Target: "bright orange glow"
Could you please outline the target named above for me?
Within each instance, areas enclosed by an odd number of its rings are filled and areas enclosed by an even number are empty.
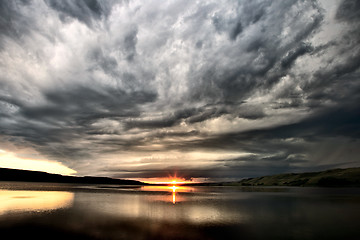
[[[177,192],[193,192],[196,190],[192,187],[182,186],[178,186],[173,185],[169,186],[142,186],[141,189],[143,191],[158,191],[169,192],[173,192],[175,190]]]
[[[140,188],[144,191],[157,191],[170,192],[172,193],[171,197],[172,197],[171,201],[168,197],[162,198],[164,197],[161,197],[161,201],[165,201],[167,202],[169,201],[176,205],[177,202],[181,202],[183,198],[179,197],[177,197],[177,193],[182,192],[193,192],[196,190],[192,187],[180,186],[174,185],[170,185],[172,186],[144,186]]]
[[[141,178],[135,179],[146,183],[154,184],[158,184],[175,185],[180,185],[190,183],[195,183],[192,181],[188,181],[183,178],[171,177],[171,176],[167,178],[153,178],[149,179]]]
[[[171,187],[170,187],[172,190],[172,201],[174,205],[176,202],[176,189],[178,189],[178,187],[174,185]],[[173,181],[173,183],[176,183],[176,181]]]
[[[22,158],[18,157],[15,153],[3,150],[0,149],[0,167],[6,168],[17,169],[37,171],[41,171],[51,173],[66,175],[71,175],[77,173],[76,171],[67,167],[61,163],[55,161],[43,160],[34,159],[26,158]]]
[[[4,190],[0,190],[0,215],[13,211],[44,211],[62,208],[70,207],[73,203],[74,194],[69,192],[53,191],[49,192],[45,191],[30,191]]]
[[[172,190],[174,194],[176,191],[176,189],[180,188],[178,187],[174,185],[175,186],[170,187]]]
[[[176,202],[176,194],[174,189],[172,196],[172,201],[174,205]]]

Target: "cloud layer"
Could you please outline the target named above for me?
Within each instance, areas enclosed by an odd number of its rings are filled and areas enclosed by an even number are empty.
[[[359,166],[360,46],[359,5],[357,1],[285,1],[98,1],[94,0],[72,1],[19,1],[0,1],[0,143],[3,149],[16,152],[28,147],[47,159],[61,162],[81,174],[131,178],[156,178],[176,174],[180,177],[210,179],[233,179],[281,172],[315,170],[337,167]]]

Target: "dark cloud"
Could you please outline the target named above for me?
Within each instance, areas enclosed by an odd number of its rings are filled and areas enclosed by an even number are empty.
[[[202,122],[208,119],[216,118],[228,113],[229,113],[229,108],[228,108],[223,105],[215,106],[217,105],[210,107],[205,107],[201,109],[198,109],[198,112],[195,114],[189,117],[186,121],[191,124],[192,123]]]
[[[337,10],[336,14],[336,18],[340,20],[350,21],[351,22],[358,21],[360,18],[360,5],[359,1],[353,0],[344,0],[342,2]]]
[[[23,11],[28,5],[28,1],[18,1],[1,1],[0,4],[0,48],[4,47],[3,45],[6,38],[7,37],[11,38],[15,41],[19,42],[23,35],[29,34],[31,32],[34,20],[24,13]]]
[[[175,1],[163,3],[148,1],[140,3],[135,2],[85,0],[81,1],[47,1],[0,1],[0,136],[18,147],[25,146],[52,160],[60,161],[86,175],[104,173],[121,177],[161,177],[175,172],[185,178],[236,178],[291,171],[318,170],[333,166],[355,166],[359,139],[359,100],[360,36],[358,16],[359,8],[357,1],[343,0],[333,16],[325,1],[235,1],[216,2]],[[146,165],[135,165],[147,158]]]
[[[126,122],[126,124],[127,128],[131,129],[132,128],[158,128],[169,127],[173,126],[178,123],[182,120],[188,118],[196,113],[197,109],[184,109],[175,112],[163,118],[161,118],[157,120],[137,120]]]
[[[192,180],[195,178],[199,178],[211,180],[216,181],[216,180],[231,179],[239,179],[239,176],[244,177],[263,176],[276,173],[280,173],[285,172],[289,170],[288,166],[275,165],[271,166],[267,165],[254,164],[246,166],[238,166],[229,164],[225,165],[218,164],[220,165],[213,167],[192,168],[188,168],[180,167],[176,166],[163,169],[136,170],[132,171],[124,171],[120,169],[109,170],[105,170],[106,174],[116,178],[167,178],[170,176],[174,176],[188,180]],[[294,168],[290,170],[296,171],[296,169]]]
[[[282,25],[285,20],[286,13],[291,11],[294,7],[295,2],[290,2],[283,5],[279,11],[285,15],[265,16],[255,21],[260,25],[265,23],[271,21],[273,25],[269,25],[268,28],[262,28],[249,42],[240,40],[234,47],[228,56],[222,56],[221,60],[227,62],[228,66],[223,66],[223,62],[219,61],[217,65],[209,64],[207,69],[202,69],[203,72],[200,77],[200,81],[194,79],[197,85],[192,93],[194,99],[207,97],[208,101],[221,99],[227,101],[240,101],[247,98],[260,88],[264,87],[269,88],[278,83],[281,78],[289,73],[295,60],[307,53],[311,52],[313,48],[310,43],[301,42],[313,35],[319,27],[323,19],[323,15],[320,7],[315,5],[307,6],[299,11],[305,13],[307,11],[314,11],[313,19],[301,27],[291,30],[294,40],[281,44],[282,39],[278,37],[283,30]],[[233,19],[225,20],[219,16],[215,16],[212,21],[218,31],[223,31],[234,21]],[[246,11],[251,7],[247,6],[243,11],[248,25],[254,22],[252,14],[262,16],[268,6],[267,4],[260,4],[263,10],[258,14],[252,13],[249,17]],[[243,29],[238,27],[241,22],[237,21],[229,31],[233,41]],[[245,45],[247,54],[254,54],[251,58],[238,61],[238,58],[244,53],[241,47]],[[294,15],[294,21],[302,15]],[[198,73],[194,74],[198,78]]]
[[[319,114],[295,123],[273,127],[248,131],[244,131],[237,133],[214,135],[205,140],[205,139],[198,141],[191,141],[182,145],[186,147],[214,149],[236,149],[240,148],[246,152],[261,153],[272,152],[271,148],[277,150],[281,144],[283,150],[291,150],[292,148],[293,142],[281,142],[279,146],[279,140],[288,139],[297,139],[306,140],[310,142],[319,140],[323,137],[335,138],[340,137],[345,137],[351,139],[357,139],[360,137],[359,126],[360,128],[359,116],[360,110],[358,106],[349,106],[346,108],[344,106],[326,110]],[[268,144],[270,146],[264,147],[263,143]],[[296,147],[294,144],[295,150],[299,150],[297,145]]]
[[[357,157],[360,152],[357,149],[360,139],[359,124],[359,107],[350,107],[346,109],[338,108],[327,111],[301,122],[273,128],[214,136],[206,136],[200,140],[196,140],[181,142],[177,142],[168,148],[179,149],[189,151],[197,149],[206,150],[227,150],[232,151],[239,150],[252,153],[252,155],[233,159],[218,160],[217,167],[211,167],[207,166],[194,168],[190,168],[183,166],[172,167],[171,170],[165,169],[158,170],[154,169],[145,171],[137,170],[133,173],[119,171],[118,175],[132,177],[137,174],[143,177],[164,177],[164,171],[175,172],[184,177],[219,178],[242,176],[250,177],[283,172],[296,172],[314,170],[322,170],[333,167],[352,166],[357,163]],[[335,154],[340,151],[342,153],[337,157],[344,157],[340,155],[345,153],[347,157],[342,163],[337,161],[330,163],[326,163],[326,159],[318,159],[318,156],[312,156],[313,152],[321,153],[319,158],[331,158],[331,154]],[[336,142],[348,145],[344,149],[343,146],[336,146]],[[320,150],[324,145],[331,146],[331,149],[325,148]],[[315,161],[320,161],[318,164],[314,165]],[[320,162],[325,160],[325,164]]]
[[[117,60],[113,57],[105,55],[103,50],[99,46],[88,53],[88,57],[91,62],[93,62],[93,67],[92,65],[91,70],[96,70],[100,68],[105,72],[116,77],[119,75],[117,71],[118,64]]]
[[[204,121],[210,119],[214,118],[219,117],[227,113],[229,113],[225,106],[218,106],[207,107],[193,108],[185,108],[174,112],[158,119],[146,120],[133,120],[126,122],[127,129],[136,128],[165,128],[174,126],[179,124],[183,121],[190,124]],[[252,111],[251,109],[248,113],[244,112],[242,116],[246,118],[248,117],[252,117],[257,114],[250,111]]]
[[[106,2],[95,0],[83,0],[75,1],[69,0],[61,1],[51,0],[47,0],[46,3],[52,8],[60,13],[60,19],[66,22],[66,17],[70,17],[78,20],[84,23],[89,26],[93,26],[93,20],[98,20],[102,17],[106,17],[110,14],[111,10],[112,1],[106,1]]]
[[[235,27],[234,25],[230,33],[230,37],[232,40],[236,40],[237,36],[242,32],[243,28],[243,27],[240,21],[236,23],[235,22]]]
[[[70,142],[84,139],[95,132],[100,133],[96,126],[91,124],[103,119],[119,119],[139,116],[140,112],[137,106],[149,102],[153,102],[156,98],[156,94],[149,92],[142,91],[128,93],[123,90],[111,88],[111,89],[92,88],[83,86],[75,86],[69,89],[48,91],[43,94],[46,100],[46,104],[33,106],[29,104],[17,103],[16,100],[3,98],[1,100],[10,104],[16,104],[19,108],[16,115],[8,116],[0,120],[0,126],[2,126],[3,134],[20,137],[31,143],[38,145],[37,149],[49,155],[60,158],[65,156],[71,158],[90,157],[91,153],[86,148],[90,146],[75,147],[67,144]],[[6,128],[7,118],[11,117],[15,122]],[[55,143],[57,145],[56,150],[49,146]]]
[[[127,54],[126,59],[129,61],[133,61],[134,58],[136,54],[137,33],[139,31],[136,29],[134,29],[131,31],[125,36],[124,41],[124,48]]]
[[[44,119],[51,118],[60,120],[63,118],[69,118],[77,121],[86,120],[94,120],[98,118],[113,117],[126,117],[137,116],[141,113],[136,109],[138,104],[141,104],[154,101],[156,98],[156,94],[149,92],[134,92],[128,93],[123,90],[114,88],[108,89],[93,89],[88,87],[78,86],[74,86],[73,88],[62,91],[50,91],[45,93],[45,97],[48,101],[46,105],[42,106],[28,107],[23,108],[20,112],[24,117],[34,119]]]
[[[310,44],[302,43],[301,43],[299,47],[298,47],[294,50],[290,51],[287,55],[281,62],[281,66],[284,68],[288,68],[294,63],[297,58],[307,53],[311,53],[311,52],[313,49],[311,45]]]

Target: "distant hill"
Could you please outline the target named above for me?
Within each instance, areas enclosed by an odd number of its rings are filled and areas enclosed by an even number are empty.
[[[318,172],[296,173],[280,174],[268,176],[249,178],[237,182],[215,183],[204,183],[186,184],[184,185],[201,186],[222,186],[220,185],[229,186],[308,186],[331,187],[360,187],[360,168],[349,168],[345,169],[335,169]],[[128,185],[150,185],[139,181],[118,179],[103,177],[95,177],[87,176],[83,177],[67,176],[36,171],[20,170],[14,169],[0,168],[0,181],[12,181],[35,182],[73,183],[84,184],[105,184]]]
[[[195,183],[183,184],[189,186],[299,186],[328,187],[360,187],[360,168],[349,168],[345,169],[335,169],[318,172],[296,173],[279,174],[275,175],[259,177],[243,179],[243,180],[236,182],[217,182]]]
[[[282,174],[252,178],[244,179],[238,182],[226,184],[227,185],[254,186],[309,186],[332,187],[360,187],[360,168],[349,168],[345,169],[335,169],[324,171],[319,172],[297,173]]]
[[[67,183],[92,184],[106,184],[129,185],[147,185],[144,183],[139,181],[129,180],[117,179],[102,177],[92,177],[88,176],[84,177],[66,176],[36,171],[20,170],[14,169],[0,168],[0,181],[12,181],[35,182],[44,182]]]

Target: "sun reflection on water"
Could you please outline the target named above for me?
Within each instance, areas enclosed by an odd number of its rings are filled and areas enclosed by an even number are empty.
[[[176,190],[178,187],[174,185],[175,186],[170,187],[172,190],[172,201],[174,205],[176,202]]]
[[[194,188],[192,187],[183,186],[179,185],[172,185],[168,186],[145,186],[141,187],[142,192],[143,191],[156,192],[167,192],[172,193],[171,198],[171,199],[168,198],[168,194],[167,196],[160,195],[156,197],[151,197],[154,198],[154,199],[166,202],[171,202],[174,204],[175,204],[182,201],[183,198],[179,198],[177,195],[177,193],[186,192],[194,192]]]

